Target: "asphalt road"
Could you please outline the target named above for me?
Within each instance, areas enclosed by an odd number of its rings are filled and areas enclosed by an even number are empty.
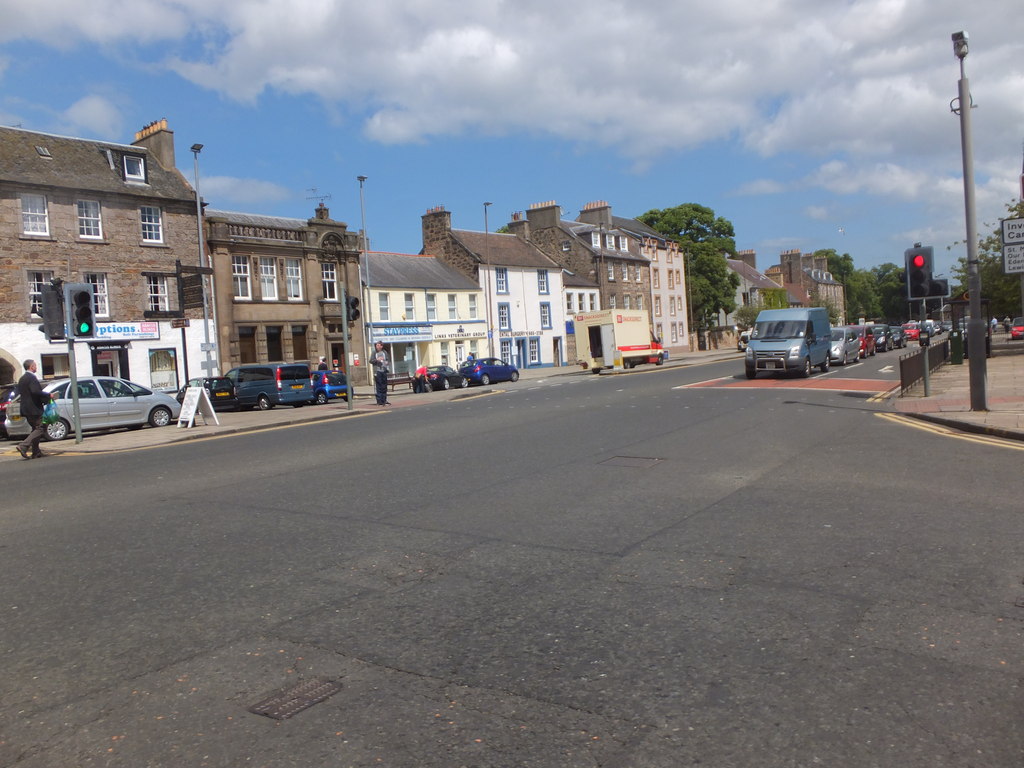
[[[1018,768],[1024,760],[1022,673],[1024,547],[1020,453],[995,445],[951,439],[882,419],[865,392],[683,385],[722,378],[741,383],[742,369],[734,362],[621,376],[578,376],[514,384],[503,393],[136,452],[53,459],[42,476],[35,461],[2,466],[0,766],[81,766],[508,766],[652,768],[685,766],[976,766]],[[284,721],[253,714],[247,709],[276,692],[316,678],[340,682],[341,691]],[[878,370],[897,361],[883,357],[818,377],[894,378]]]

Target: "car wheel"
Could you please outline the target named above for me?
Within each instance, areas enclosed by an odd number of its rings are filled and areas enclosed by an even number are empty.
[[[445,390],[449,390],[451,386],[451,385],[450,381],[446,378],[443,379],[442,389]]]
[[[659,366],[663,365],[664,361],[664,356],[660,354],[655,364]]]
[[[757,373],[756,369],[749,366],[745,367],[745,374],[747,379],[753,379],[756,377]]]
[[[810,377],[812,369],[811,363],[809,357],[805,357],[802,369],[800,374],[802,378],[806,378]]]
[[[172,418],[171,411],[167,408],[162,406],[158,406],[151,411],[148,420],[149,424],[154,427],[159,427],[166,426],[170,423]]]
[[[823,374],[828,372],[830,368],[830,360],[827,354],[820,366],[820,369]]]
[[[261,394],[258,398],[257,403],[257,407],[261,410],[265,411],[270,410],[274,407],[267,396],[265,394]]]
[[[464,376],[461,380],[460,384],[460,388],[467,388],[469,385],[469,381]]]
[[[67,438],[71,431],[69,422],[60,417],[56,422],[46,425],[45,434],[47,439],[51,441],[59,441]]]
[[[321,405],[326,404],[328,399],[326,393],[322,391],[317,392],[315,400],[316,404]]]
[[[513,371],[510,376],[510,382],[514,382],[518,381],[519,377],[519,372],[517,371]]]
[[[482,374],[480,378],[480,381],[482,385],[489,385],[490,383],[490,379],[488,375],[486,374]]]

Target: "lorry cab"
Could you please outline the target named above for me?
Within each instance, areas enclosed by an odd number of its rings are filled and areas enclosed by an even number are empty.
[[[829,356],[831,344],[831,330],[827,309],[819,307],[766,310],[760,312],[751,331],[745,355],[745,374],[748,379],[754,379],[760,371],[775,373],[797,373],[805,377],[809,376],[813,367],[819,367],[823,373],[829,370]]]

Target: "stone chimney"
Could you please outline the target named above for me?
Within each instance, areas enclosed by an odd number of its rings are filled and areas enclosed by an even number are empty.
[[[443,204],[429,209],[421,218],[422,228],[423,250],[427,253],[437,254],[442,252],[450,237],[451,229],[451,213],[445,210]]]
[[[736,258],[746,264],[751,268],[756,270],[756,250],[741,250],[736,252]]]
[[[561,210],[554,200],[531,204],[527,212],[527,217],[530,230],[534,231],[553,228],[559,225],[561,217]]]
[[[606,229],[612,229],[612,208],[606,201],[600,200],[587,203],[579,214],[578,221],[596,226],[604,225]]]
[[[138,146],[145,147],[165,170],[175,169],[174,132],[170,130],[165,118],[147,125],[135,134],[135,139],[132,144]]]
[[[510,233],[523,240],[529,240],[530,231],[529,222],[524,217],[522,211],[517,211],[512,214],[511,221],[507,224]]]

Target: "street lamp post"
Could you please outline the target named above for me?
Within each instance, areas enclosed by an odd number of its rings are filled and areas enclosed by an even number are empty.
[[[198,265],[201,269],[204,265],[205,255],[203,228],[203,215],[199,185],[199,172],[198,157],[204,145],[196,143],[192,145],[190,149],[194,156],[194,174],[197,220],[198,248]],[[209,301],[206,275],[200,274],[203,300],[203,319],[205,360],[204,364],[205,376],[214,376],[213,364],[211,357],[211,348],[209,322]],[[187,349],[183,351],[187,358]]]
[[[489,240],[488,209],[493,203],[490,202],[483,202],[485,230],[485,238],[484,255],[486,266],[486,299],[487,303],[486,310],[487,335],[488,345],[488,353],[489,357],[494,357],[493,332],[491,297],[491,280],[492,278],[490,266]]]
[[[367,249],[364,190],[364,184],[368,176],[358,175],[361,219],[361,234],[360,263],[365,261],[366,279],[364,309],[364,342],[367,346],[364,351],[364,358],[367,362],[368,383],[372,385],[373,381],[369,359],[369,351],[371,347],[370,331],[372,325],[371,310],[370,277],[370,267]],[[357,269],[357,290],[359,290],[359,269]]]
[[[964,61],[968,53],[968,36],[966,32],[957,32],[952,35],[954,54],[959,60],[960,72],[957,106],[950,109],[960,117],[965,208],[969,306],[970,316],[967,329],[969,357],[969,378],[971,411],[987,411],[986,394],[987,362],[985,319],[981,317],[981,279],[979,270],[971,125],[970,113],[972,106],[968,79],[965,72]]]

